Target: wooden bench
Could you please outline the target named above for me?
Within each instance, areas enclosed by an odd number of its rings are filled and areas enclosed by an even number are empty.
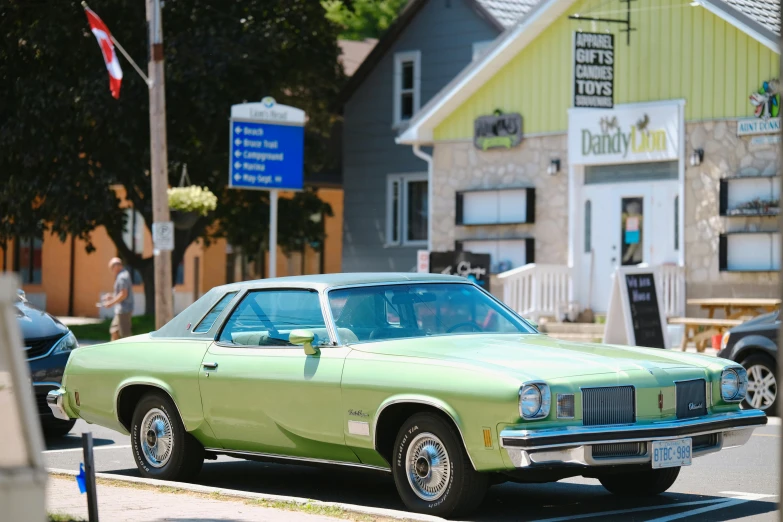
[[[735,326],[742,324],[743,320],[735,319],[695,318],[687,317],[673,317],[668,320],[668,324],[683,325],[685,330],[682,339],[680,349],[685,352],[688,342],[692,340],[695,344],[698,352],[703,352],[706,347],[707,343],[713,335],[721,335],[727,330]],[[703,328],[703,331],[697,331]]]

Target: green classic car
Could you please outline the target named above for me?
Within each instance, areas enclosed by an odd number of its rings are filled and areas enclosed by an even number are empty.
[[[763,411],[739,409],[747,389],[747,376],[740,364],[712,357],[654,349],[562,342],[545,336],[481,288],[463,278],[424,274],[335,274],[244,282],[214,288],[156,332],[77,350],[70,357],[61,388],[48,396],[48,403],[59,419],[79,418],[131,435],[134,456],[142,476],[170,480],[192,480],[206,460],[222,454],[240,458],[356,467],[391,473],[403,502],[410,510],[442,516],[458,516],[478,507],[490,485],[506,481],[547,482],[579,475],[598,479],[610,492],[623,495],[651,495],[665,492],[692,458],[747,443],[754,428],[767,423]]]

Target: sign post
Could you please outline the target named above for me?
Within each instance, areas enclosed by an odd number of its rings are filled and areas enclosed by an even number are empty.
[[[229,188],[264,190],[270,191],[269,270],[269,277],[276,277],[277,226],[278,190],[298,191],[303,189],[303,165],[305,112],[300,109],[277,104],[273,98],[267,96],[259,103],[249,103],[233,105],[231,110],[230,131]]]

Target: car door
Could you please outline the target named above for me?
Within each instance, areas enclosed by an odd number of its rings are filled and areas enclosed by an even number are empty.
[[[325,323],[319,294],[312,289],[264,289],[248,292],[227,318],[218,336],[205,355],[199,377],[202,402],[205,418],[225,448],[242,451],[353,462],[359,459],[345,446],[341,394],[341,379],[344,361],[349,349],[332,345]],[[313,345],[319,349],[319,354],[307,355],[302,346],[291,345],[288,341],[289,332],[296,329],[307,329],[315,334]]]

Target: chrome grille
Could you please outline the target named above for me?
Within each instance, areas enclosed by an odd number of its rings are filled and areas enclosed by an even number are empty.
[[[583,425],[588,426],[622,424],[631,424],[635,422],[635,391],[633,386],[616,386],[612,387],[588,388],[582,390]]]
[[[680,419],[684,419],[702,416],[707,414],[706,385],[704,378],[695,380],[685,381],[675,383],[676,401],[676,416]]]
[[[634,457],[640,457],[647,454],[647,444],[644,442],[635,442],[631,443],[624,443],[602,444],[592,446],[592,454],[593,458],[611,458]]]

